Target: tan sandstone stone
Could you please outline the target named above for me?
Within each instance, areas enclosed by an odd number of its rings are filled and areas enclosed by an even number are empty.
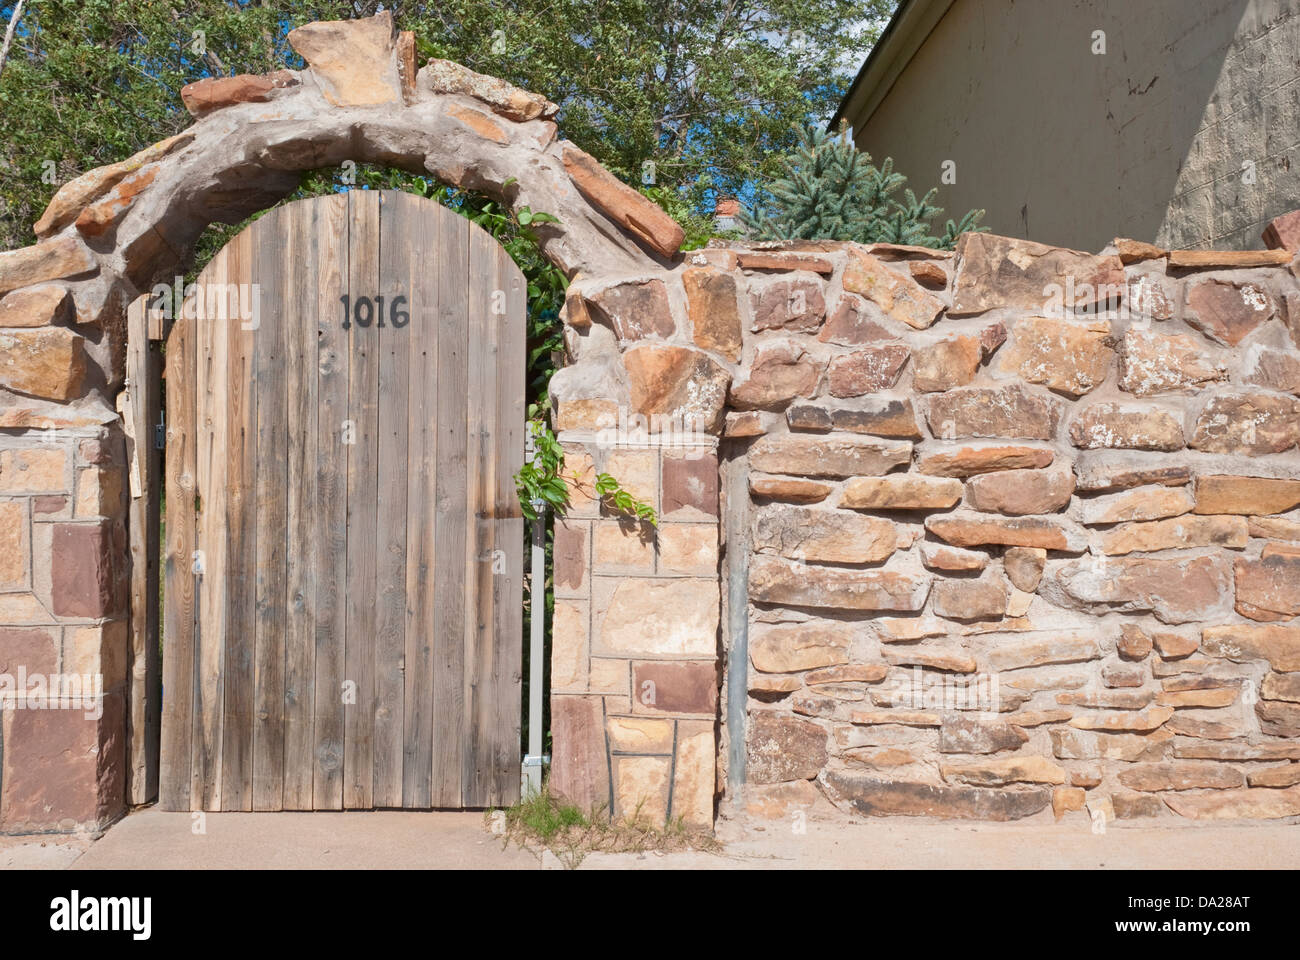
[[[1087,449],[1104,448],[1170,451],[1181,449],[1185,444],[1182,425],[1171,413],[1160,409],[1133,406],[1110,402],[1095,404],[1079,411],[1070,425],[1071,442],[1077,447]]]
[[[942,302],[927,292],[911,277],[895,272],[873,256],[855,248],[851,248],[849,261],[843,276],[844,290],[866,297],[876,304],[891,318],[916,329],[928,328],[937,318],[943,307]]]
[[[958,479],[905,475],[892,475],[881,477],[855,477],[846,485],[838,506],[853,509],[880,510],[918,510],[945,509],[959,502],[962,495],[962,484]]]
[[[1016,374],[1028,382],[1040,384],[1072,396],[1080,396],[1098,387],[1107,376],[1114,353],[1111,347],[1111,329],[1108,321],[1092,321],[1084,324],[1041,317],[1028,317],[1016,322],[1012,332],[1012,345],[1001,353],[1001,370]]]

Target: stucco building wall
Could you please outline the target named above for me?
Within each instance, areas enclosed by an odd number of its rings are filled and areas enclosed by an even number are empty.
[[[1089,250],[1099,249],[1117,235],[1183,248],[1249,249],[1259,246],[1260,232],[1271,218],[1300,205],[1300,0],[1077,0],[1029,3],[1012,0],[911,1],[842,109],[859,146],[880,160],[887,156],[922,189],[940,182],[943,161],[956,162],[956,183],[940,185],[940,202],[951,217],[973,208],[987,209],[986,223],[996,233]],[[1105,32],[1105,54],[1093,53],[1094,31]]]

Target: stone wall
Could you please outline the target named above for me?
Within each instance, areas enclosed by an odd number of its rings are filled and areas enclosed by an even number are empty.
[[[722,638],[731,697],[747,696],[743,779],[749,812],[780,817],[798,809],[1004,820],[1032,816],[1282,817],[1300,813],[1300,625],[1300,399],[1300,242],[1294,213],[1269,228],[1270,251],[1186,254],[1121,239],[1097,256],[989,235],[965,235],[954,253],[884,245],[797,243],[763,249],[717,247],[689,254],[672,270],[574,282],[565,314],[571,363],[552,383],[557,423],[569,437],[627,420],[627,412],[688,420],[721,433],[725,465],[745,472],[750,501],[723,505],[724,549],[748,557],[748,627]],[[587,695],[582,720],[556,724],[556,743],[588,741],[593,771],[613,738],[608,700],[603,731],[597,697]],[[636,599],[646,650],[671,641],[648,594]],[[574,650],[556,613],[556,675]],[[721,746],[742,735],[722,726]],[[633,802],[615,786],[616,807]]]
[[[566,473],[576,479],[570,513],[554,525],[555,599],[551,677],[552,732],[555,744],[551,788],[588,810],[603,808],[622,818],[711,826],[714,812],[716,723],[719,686],[718,467],[715,443],[679,443],[570,434],[565,436]],[[654,507],[660,517],[655,525],[624,519],[592,495],[596,473],[609,471],[631,494]]]

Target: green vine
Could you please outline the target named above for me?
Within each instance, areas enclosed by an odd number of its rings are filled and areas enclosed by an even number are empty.
[[[538,518],[537,504],[559,516],[564,516],[570,505],[570,488],[586,492],[617,513],[657,526],[657,513],[651,505],[638,499],[622,487],[619,481],[609,473],[598,473],[591,488],[586,488],[576,470],[567,475],[563,472],[564,450],[546,423],[537,403],[529,406],[528,432],[532,445],[532,457],[515,475],[517,492],[524,517],[530,521]]]

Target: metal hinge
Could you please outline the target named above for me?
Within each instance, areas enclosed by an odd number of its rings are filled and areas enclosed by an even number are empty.
[[[542,766],[549,764],[551,760],[550,755],[532,755],[530,754],[523,757],[522,763],[523,767]]]
[[[157,450],[165,450],[165,438],[166,434],[165,421],[165,414],[164,418],[158,423],[154,425],[154,445]]]

